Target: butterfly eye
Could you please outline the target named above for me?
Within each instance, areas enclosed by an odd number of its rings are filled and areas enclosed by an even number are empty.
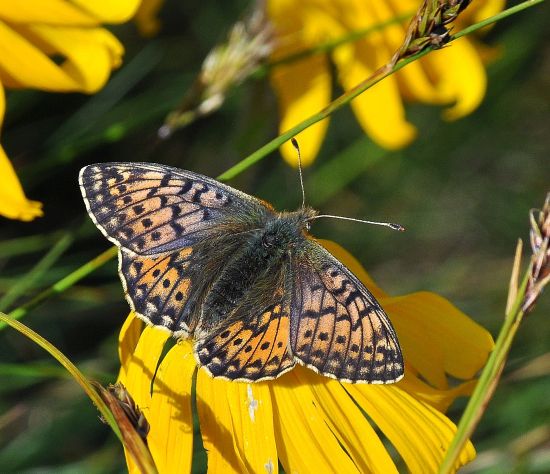
[[[306,231],[310,231],[311,225],[308,221],[307,223],[306,221],[305,226]]]

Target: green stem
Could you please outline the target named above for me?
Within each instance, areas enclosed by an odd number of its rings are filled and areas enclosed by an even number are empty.
[[[117,247],[112,247],[82,266],[59,281],[49,288],[40,293],[35,297],[26,303],[9,313],[10,317],[17,320],[24,316],[30,311],[47,299],[57,294],[61,293],[72,286],[80,280],[116,256],[117,252]],[[0,320],[0,330],[6,327],[6,323]]]
[[[472,25],[463,29],[455,35],[452,36],[452,40],[468,35],[484,27],[501,20],[526,9],[541,3],[545,0],[527,0],[519,4],[509,8],[493,16]]]
[[[515,301],[510,311],[507,315],[500,331],[493,350],[482,372],[478,382],[457,427],[457,431],[447,450],[446,455],[439,469],[439,474],[445,474],[453,472],[458,458],[465,445],[477,426],[496,387],[512,342],[523,318],[522,306],[525,296],[531,266],[529,266],[521,285],[517,293]]]
[[[8,325],[22,334],[43,348],[61,364],[71,375],[75,380],[83,389],[88,396],[96,406],[117,437],[122,441],[121,434],[111,412],[89,381],[71,361],[60,351],[52,344],[37,333],[22,323],[5,314],[0,312],[0,320],[4,325]]]
[[[431,46],[398,62],[393,67],[388,63],[376,71],[368,78],[333,101],[326,107],[317,113],[312,115],[287,131],[281,134],[253,153],[236,164],[218,177],[219,180],[225,181],[233,178],[280,147],[284,143],[310,126],[328,117],[333,113],[349,103],[356,97],[388,76],[393,74],[412,62],[421,58],[437,48]],[[452,37],[450,42],[476,31],[486,26],[539,3],[545,0],[528,0],[524,2],[462,30]]]

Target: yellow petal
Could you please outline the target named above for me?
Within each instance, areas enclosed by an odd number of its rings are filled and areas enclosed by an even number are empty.
[[[471,43],[467,38],[460,38],[448,47],[434,52],[423,59],[437,76],[443,94],[451,100],[455,101],[455,105],[447,109],[443,115],[446,120],[453,120],[465,116],[474,110],[481,102],[485,94],[487,83],[486,73],[480,57]]]
[[[71,2],[81,7],[81,8],[97,18],[102,22],[111,23],[121,23],[129,20],[135,13],[140,4],[140,0],[119,0],[115,1],[109,0],[71,0]]]
[[[81,28],[38,25],[19,26],[16,31],[0,21],[0,79],[3,83],[12,87],[27,87],[55,91],[74,91],[93,92],[103,86],[109,76],[111,69],[120,64],[123,48],[116,38],[105,29],[99,28],[81,29]],[[68,59],[59,66],[47,56],[54,53],[63,55]]]
[[[13,167],[3,149],[0,145],[0,215],[11,219],[15,219],[25,221],[30,221],[43,215],[42,208],[42,203],[35,201],[31,201],[27,199]],[[0,88],[0,94],[3,98],[3,92]],[[2,105],[2,101],[0,101],[0,108]]]
[[[474,2],[459,16],[458,21],[461,24],[470,24],[481,21],[502,11],[506,4],[506,0],[482,0]]]
[[[406,120],[404,107],[400,95],[395,77],[389,76],[354,99],[351,104],[353,110],[361,126],[377,144],[385,148],[392,149],[397,149],[407,145],[413,140],[416,134],[416,129]],[[370,76],[375,68],[372,64],[383,65],[387,58],[381,59],[385,56],[384,51],[369,49],[366,41],[361,41],[354,45],[346,45],[338,48],[333,52],[333,57],[338,70],[339,80],[345,90],[350,90]]]
[[[146,327],[143,331],[134,351],[127,360],[125,366],[121,369],[119,381],[123,383],[133,399],[135,403],[141,410],[151,426],[156,422],[151,416],[151,382],[155,373],[165,342],[169,336],[168,332],[152,327]],[[132,474],[140,472],[127,451],[125,449],[125,456],[129,471]],[[127,321],[126,329],[125,333],[132,331],[131,327],[133,323],[129,322],[130,316]]]
[[[269,385],[271,390],[273,403],[275,435],[277,443],[279,458],[286,472],[333,472],[354,473],[359,472],[357,468],[341,447],[337,439],[325,422],[320,412],[315,405],[315,397],[310,386],[302,384],[295,373],[300,368],[295,368]]]
[[[470,395],[475,387],[477,380],[473,380],[462,383],[452,388],[446,389],[436,389],[422,381],[414,372],[411,368],[406,367],[405,373],[405,377],[397,383],[398,387],[411,394],[414,398],[422,401],[430,405],[439,411],[444,413],[457,397]]]
[[[316,374],[312,371],[301,367],[294,369],[301,383],[305,385],[309,385],[316,399],[315,405],[322,414],[324,420],[352,459],[360,472],[397,473],[397,469],[385,447],[363,413],[360,411],[339,382]]]
[[[150,420],[151,394],[151,383],[161,356],[163,348],[169,336],[169,332],[153,327],[146,327],[143,331],[134,352],[128,360],[126,367],[126,388],[133,398],[135,402],[142,410],[146,418]]]
[[[427,292],[420,292],[404,296],[384,299],[381,304],[389,314],[401,341],[404,352],[423,376],[428,377],[429,370],[427,366],[437,364],[440,369],[457,378],[464,379],[472,379],[485,363],[494,344],[490,333],[459,310],[447,300],[436,294]],[[424,360],[430,357],[422,346],[423,342],[416,337],[423,333],[429,336],[428,345],[432,355],[432,360]]]
[[[274,435],[272,402],[268,384],[264,383],[249,384],[235,382],[228,385],[226,394],[232,421],[233,444],[238,456],[243,462],[246,468],[246,472],[261,472],[278,473],[278,458]]]
[[[119,335],[119,343],[118,348],[119,358],[121,366],[118,378],[118,380],[126,386],[127,384],[126,380],[129,361],[138,343],[144,324],[141,320],[136,317],[133,311],[130,312],[121,329]]]
[[[12,87],[34,87],[48,90],[58,88],[58,90],[77,90],[78,84],[60,69],[45,53],[7,25],[0,21],[0,63],[0,82]]]
[[[237,453],[234,447],[230,406],[226,394],[235,382],[211,378],[205,371],[199,369],[197,375],[196,400],[203,444],[208,454],[208,472],[212,474],[237,472],[246,472],[246,466],[243,459]]]
[[[108,79],[112,69],[120,65],[124,49],[117,39],[109,32],[102,28],[91,28],[87,29],[54,27],[45,25],[34,25],[28,29],[39,40],[58,53],[64,55],[67,59],[61,66],[62,71],[76,82],[80,91],[90,93],[95,92],[103,86]]]
[[[2,126],[5,112],[5,105],[6,107],[4,89],[2,84],[0,81],[0,131]]]
[[[149,413],[150,431],[147,438],[151,453],[159,473],[191,472],[193,445],[193,421],[191,400],[192,386],[192,379],[196,364],[192,351],[192,344],[188,341],[182,341],[170,349],[162,361],[157,371],[153,385],[153,390]]]
[[[380,429],[403,458],[410,472],[436,472],[444,456],[446,450],[456,430],[456,426],[443,415],[433,408],[415,399],[395,386],[358,385],[344,384],[345,389]],[[469,441],[458,459],[457,467],[466,463],[475,457],[475,450]]]
[[[45,3],[44,0],[26,0],[17,4],[17,8],[14,8],[11,1],[0,1],[0,19],[14,23],[41,23],[66,25],[90,26],[99,24],[99,19],[82,10],[82,9],[65,0],[49,0]]]
[[[135,15],[134,19],[139,30],[142,35],[148,37],[154,36],[158,31],[161,25],[157,17],[159,11],[165,0],[143,0],[141,3],[139,8]]]
[[[317,55],[295,63],[276,68],[271,76],[271,83],[275,90],[278,100],[281,119],[280,124],[280,133],[286,131],[325,107],[330,102],[331,86],[331,81],[326,57],[322,55]],[[328,118],[308,128],[296,136],[300,144],[302,164],[306,166],[312,163],[319,151],[329,123]],[[292,165],[297,166],[297,156],[296,151],[288,141],[281,148],[281,152],[285,160]]]

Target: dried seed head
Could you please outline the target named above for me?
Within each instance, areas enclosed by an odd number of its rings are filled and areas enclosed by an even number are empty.
[[[204,60],[199,74],[180,107],[168,115],[163,126],[158,130],[159,138],[166,138],[176,129],[186,125],[198,118],[217,110],[224,102],[228,91],[241,83],[253,73],[270,55],[274,46],[274,30],[267,18],[263,1],[257,1],[253,10],[247,18],[234,24],[225,42],[214,47]]]
[[[531,227],[530,232],[530,238],[533,254],[531,258],[531,269],[523,309],[526,313],[532,310],[538,298],[546,285],[550,280],[550,193],[549,193],[541,210],[532,210],[530,214]]]

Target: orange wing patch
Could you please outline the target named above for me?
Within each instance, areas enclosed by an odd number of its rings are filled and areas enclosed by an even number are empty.
[[[288,348],[289,332],[289,305],[284,307],[280,304],[275,304],[252,320],[246,322],[239,320],[222,329],[209,339],[198,341],[195,350],[196,357],[200,364],[205,366],[211,375],[232,380],[253,381],[272,379],[291,369],[296,364]]]
[[[190,264],[192,252],[190,248],[186,248],[172,254],[155,257],[133,255],[122,249],[119,254],[120,262],[120,274],[130,307],[143,319],[150,324],[157,325],[163,327],[179,336],[188,336],[190,319],[184,310],[188,302],[191,291],[191,279],[186,276],[186,271]]]

